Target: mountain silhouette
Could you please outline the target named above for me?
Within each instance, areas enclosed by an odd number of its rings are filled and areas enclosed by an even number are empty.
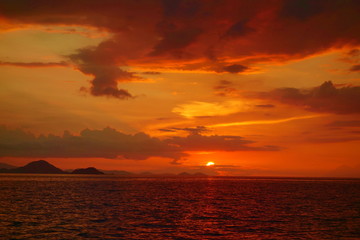
[[[39,161],[35,161],[31,162],[24,166],[9,170],[8,172],[15,173],[32,173],[51,174],[62,174],[67,173],[56,167],[44,160],[37,160]]]
[[[76,169],[71,173],[73,174],[104,174],[104,173],[100,171],[93,167],[87,167],[89,168],[84,168]]]

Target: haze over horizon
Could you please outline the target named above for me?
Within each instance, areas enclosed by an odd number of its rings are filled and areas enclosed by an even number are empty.
[[[1,0],[0,6],[0,162],[19,166],[35,160],[44,159],[64,170],[84,166],[94,166],[99,169],[137,172],[172,173],[201,171],[221,175],[295,176],[323,176],[360,177],[360,36],[360,0],[267,0],[251,1],[243,0],[205,1],[191,0],[135,1],[117,0],[89,1]]]

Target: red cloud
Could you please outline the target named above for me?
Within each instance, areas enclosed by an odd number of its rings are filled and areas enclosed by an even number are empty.
[[[350,69],[350,71],[359,72],[360,72],[360,64],[355,64],[357,65],[353,65]]]
[[[68,63],[64,62],[45,62],[47,63],[41,62],[6,62],[0,61],[0,66],[8,66],[25,67],[33,68],[40,67],[64,67],[69,65]]]
[[[276,151],[281,149],[276,146],[266,146],[258,147],[250,146],[247,144],[255,143],[251,141],[246,140],[239,136],[219,136],[215,135],[211,136],[205,136],[197,134],[192,134],[186,137],[173,137],[165,141],[171,144],[174,144],[188,151]]]
[[[266,99],[270,99],[278,101],[286,104],[299,106],[304,108],[307,110],[317,112],[327,112],[341,114],[360,114],[360,86],[349,86],[340,88],[336,88],[331,81],[327,81],[329,82],[324,82],[321,86],[306,90],[299,89],[293,88],[282,88],[266,93],[262,93],[259,97]]]
[[[107,41],[106,43],[101,44],[96,48],[88,48],[80,49],[77,53],[70,56],[69,57],[76,65],[78,69],[82,72],[86,74],[92,75],[94,77],[91,82],[91,86],[90,91],[92,95],[97,96],[109,96],[121,99],[131,98],[133,96],[124,89],[119,89],[117,85],[119,81],[130,81],[134,79],[139,77],[134,76],[134,74],[123,70],[118,67],[115,58],[117,56],[111,56],[111,53],[108,54],[105,49],[104,51],[101,46],[106,45]]]
[[[232,0],[216,1],[218,0],[200,1],[179,0],[149,1],[106,0],[100,1],[81,0],[75,1],[68,0],[58,1],[4,0],[0,2],[1,17],[11,24],[79,25],[96,27],[111,33],[113,37],[93,49],[82,49],[68,57],[77,65],[79,70],[94,77],[91,83],[91,94],[98,96],[110,96],[120,98],[130,98],[131,94],[117,86],[118,82],[139,79],[135,75],[120,68],[131,62],[133,66],[146,64],[165,68],[167,62],[172,62],[172,68],[210,70],[224,72],[241,73],[251,67],[251,63],[264,56],[282,59],[293,59],[300,58],[335,48],[358,46],[360,41],[360,4],[358,0],[336,1],[314,0],[264,0],[260,1]],[[251,59],[246,61],[240,59]]]

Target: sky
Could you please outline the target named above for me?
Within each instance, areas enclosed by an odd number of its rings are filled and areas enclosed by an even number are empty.
[[[0,162],[20,166],[34,160],[43,159],[63,169],[94,166],[100,169],[159,173],[202,172],[214,175],[265,176],[360,177],[360,14],[360,0],[137,0],[53,0],[1,0],[0,8]],[[210,166],[205,166],[209,162],[215,162]]]

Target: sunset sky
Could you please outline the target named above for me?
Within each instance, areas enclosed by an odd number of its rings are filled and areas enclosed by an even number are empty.
[[[156,173],[203,172],[220,175],[307,176],[341,176],[360,177],[360,1],[356,0],[144,0],[16,0],[0,0],[0,162],[21,166],[33,160],[44,159],[63,169],[94,166],[100,169],[115,169],[136,172],[150,171]],[[216,164],[206,166],[209,161]]]

